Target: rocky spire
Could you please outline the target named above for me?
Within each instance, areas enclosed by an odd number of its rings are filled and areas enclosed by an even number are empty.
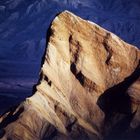
[[[55,140],[53,139],[66,140],[94,140],[101,139],[110,132],[111,128],[122,119],[131,114],[138,111],[139,102],[137,101],[139,93],[139,85],[138,78],[140,74],[139,69],[140,51],[135,47],[122,41],[121,39],[112,33],[91,22],[84,20],[77,16],[67,11],[64,11],[56,17],[53,21],[49,31],[49,40],[47,46],[46,52],[41,70],[41,76],[40,81],[33,96],[28,98],[17,107],[3,115],[1,118],[1,135],[0,135],[3,140]],[[135,128],[133,122],[139,122],[139,113],[135,113],[138,115],[130,123],[130,128]]]

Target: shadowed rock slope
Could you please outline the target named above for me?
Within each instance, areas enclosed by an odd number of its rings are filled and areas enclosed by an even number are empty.
[[[131,133],[139,127],[140,121],[140,109],[139,105],[140,101],[140,79],[139,81],[140,71],[139,63],[140,57],[140,51],[132,45],[126,43],[112,33],[109,32],[97,25],[88,21],[86,21],[78,17],[67,11],[64,11],[55,18],[50,28],[49,35],[49,39],[46,52],[41,70],[41,77],[39,83],[36,87],[36,90],[33,96],[28,98],[17,107],[13,108],[8,112],[1,116],[0,131],[0,136],[2,140],[92,140],[109,139],[120,131]],[[120,133],[119,137],[127,137],[127,133],[125,136]]]

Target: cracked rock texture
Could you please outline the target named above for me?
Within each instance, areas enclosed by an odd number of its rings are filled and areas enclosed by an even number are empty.
[[[54,19],[48,33],[49,40],[43,62],[39,84],[36,86],[36,90],[32,97],[28,98],[17,107],[12,108],[10,111],[2,115],[0,121],[0,136],[2,140],[95,140],[106,139],[116,127],[115,126],[123,120],[127,120],[127,126],[121,131],[126,132],[126,135],[121,137],[127,137],[127,133],[127,132],[131,133],[139,127],[140,123],[140,109],[139,105],[140,101],[140,82],[139,78],[140,74],[139,65],[140,55],[140,51],[135,47],[122,41],[119,37],[95,24],[84,20],[65,10]]]

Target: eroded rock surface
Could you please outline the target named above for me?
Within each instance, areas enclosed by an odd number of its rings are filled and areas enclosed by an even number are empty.
[[[139,91],[140,87],[139,77],[140,73],[139,67],[140,51],[132,45],[126,43],[112,33],[109,32],[97,25],[88,21],[86,21],[78,17],[67,11],[64,11],[55,18],[50,28],[50,35],[44,60],[41,70],[41,76],[40,81],[36,88],[36,91],[33,96],[27,99],[17,107],[5,114],[1,117],[0,132],[0,136],[2,140],[55,140],[53,139],[62,140],[95,140],[102,139],[110,133],[112,128],[119,122],[129,116],[133,116],[125,130],[131,131],[139,127],[140,121],[139,117],[140,113],[139,108],[140,95]]]

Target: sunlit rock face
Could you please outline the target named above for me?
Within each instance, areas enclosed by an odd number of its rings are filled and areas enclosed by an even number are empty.
[[[53,21],[48,34],[49,39],[41,71],[41,77],[39,83],[33,96],[27,99],[17,107],[14,108],[1,117],[1,126],[0,136],[2,140],[79,140],[95,140],[102,139],[107,136],[108,136],[114,126],[125,118],[125,117],[133,115],[133,119],[130,120],[128,126],[125,130],[132,130],[137,128],[140,122],[139,117],[139,100],[138,102],[139,94],[139,69],[140,51],[133,46],[126,43],[112,33],[109,32],[97,25],[88,21],[86,21],[78,17],[67,11],[64,11],[56,17]]]

